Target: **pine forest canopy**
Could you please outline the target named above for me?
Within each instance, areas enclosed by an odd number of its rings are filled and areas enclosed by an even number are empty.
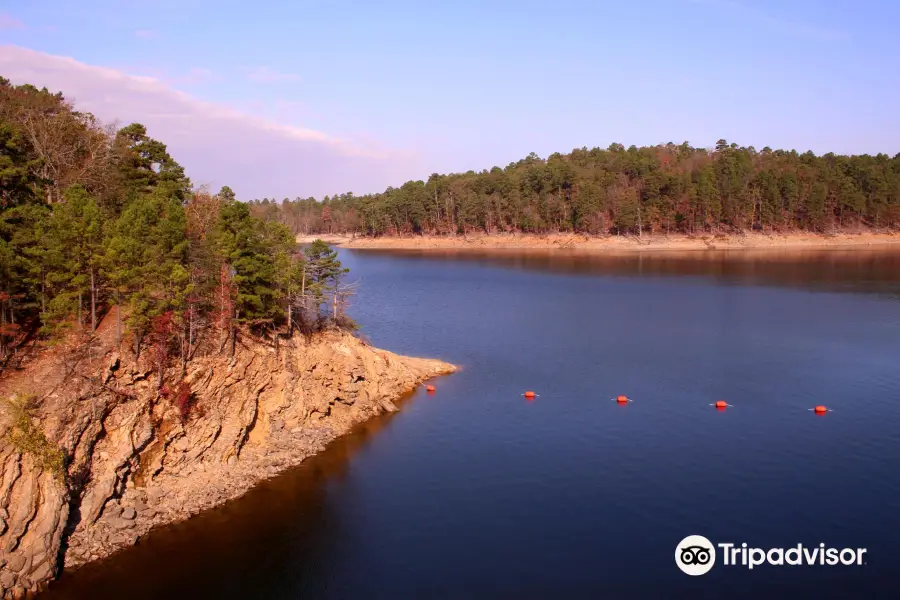
[[[356,196],[350,193],[325,197],[321,203],[312,198],[279,201],[266,199],[250,201],[254,215],[286,224],[295,233],[354,233],[363,235],[448,234],[511,232],[541,233],[574,232],[599,235],[606,234],[737,232],[746,230],[830,232],[850,228],[897,228],[900,224],[900,155],[848,156],[744,147],[721,140],[710,150],[672,144],[638,148],[614,144],[604,150],[583,148],[541,159],[535,153],[504,168],[447,175],[432,174],[427,181],[410,181],[382,193]]]
[[[320,241],[301,252],[291,231],[281,223],[259,219],[225,186],[216,196],[193,188],[182,167],[169,155],[166,145],[148,136],[146,128],[136,123],[117,130],[100,123],[93,115],[76,111],[62,96],[30,85],[14,86],[0,77],[0,370],[20,345],[37,335],[52,340],[72,331],[90,338],[103,315],[115,306],[124,307],[124,320],[115,311],[117,336],[129,335],[137,357],[149,343],[153,363],[158,367],[160,388],[168,361],[177,356],[183,366],[197,352],[222,351],[242,331],[273,336],[274,343],[298,329],[308,334],[330,325],[352,326],[341,310],[350,291],[341,281],[345,272],[332,249]]]

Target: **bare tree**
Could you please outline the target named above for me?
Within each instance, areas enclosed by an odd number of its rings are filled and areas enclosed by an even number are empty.
[[[336,286],[332,293],[332,318],[337,325],[345,318],[346,310],[350,304],[350,299],[357,294],[359,285],[358,281],[350,283],[341,283]]]
[[[74,111],[71,104],[60,96],[42,92],[31,92],[32,101],[15,103],[4,111],[22,126],[22,130],[40,162],[37,175],[47,183],[47,201],[52,204],[61,200],[63,190],[77,181],[93,192],[100,194],[108,192],[115,186],[117,158],[114,147],[116,125],[103,125],[93,114]]]

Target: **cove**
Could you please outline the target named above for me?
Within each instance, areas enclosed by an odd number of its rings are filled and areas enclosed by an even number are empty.
[[[299,467],[218,509],[156,532],[132,549],[64,576],[41,598],[197,597],[236,598],[628,598],[753,598],[794,594],[820,598],[897,596],[900,586],[891,563],[900,550],[900,427],[900,263],[895,252],[837,250],[796,254],[701,252],[687,255],[595,256],[561,252],[342,252],[342,259],[362,285],[350,311],[374,345],[402,354],[437,357],[462,366],[461,372],[438,381],[435,395],[417,392],[400,403],[401,412],[373,420]],[[867,564],[857,567],[714,568],[705,577],[686,577],[674,566],[675,545],[689,534],[752,547],[867,547]],[[826,404],[835,411],[818,417],[807,409]],[[708,405],[721,398],[733,406],[721,413]],[[610,400],[620,393],[635,401],[622,406]],[[521,396],[527,388],[540,394],[531,402]]]

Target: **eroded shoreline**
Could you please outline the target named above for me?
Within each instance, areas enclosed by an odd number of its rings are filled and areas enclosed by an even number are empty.
[[[356,237],[340,235],[297,235],[298,242],[306,243],[318,238],[342,248],[372,250],[516,250],[524,251],[575,250],[586,253],[607,254],[642,252],[666,252],[724,250],[784,251],[830,249],[863,249],[882,248],[900,251],[900,232],[874,232],[832,234],[795,233],[781,234],[747,233],[739,235],[729,234],[694,236],[679,235],[611,236],[598,237],[574,234],[506,234],[455,236],[406,236]]]
[[[331,442],[374,416],[398,410],[394,402],[428,379],[457,371],[457,366],[438,360],[406,357],[372,347],[351,335],[331,332],[308,342],[297,337],[277,351],[269,346],[255,343],[242,347],[233,359],[222,355],[198,359],[190,365],[187,376],[198,398],[198,412],[186,421],[180,420],[172,404],[159,398],[148,365],[132,363],[109,346],[104,355],[77,357],[71,373],[52,350],[20,372],[0,379],[0,392],[44,393],[33,422],[72,459],[65,485],[61,474],[50,472],[30,455],[3,439],[4,419],[0,421],[0,582],[0,598],[20,598],[38,591],[57,576],[62,563],[68,569],[101,559],[132,545],[154,528],[183,520],[245,494],[248,490],[317,454]],[[22,390],[30,382],[49,389]]]

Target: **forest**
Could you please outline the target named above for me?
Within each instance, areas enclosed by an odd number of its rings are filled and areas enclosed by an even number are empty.
[[[163,143],[150,137],[145,127],[136,123],[117,129],[99,122],[92,114],[77,111],[61,94],[27,85],[14,85],[0,77],[0,369],[4,368],[26,343],[42,340],[52,343],[64,340],[89,341],[105,315],[115,319],[117,342],[127,343],[138,359],[144,354],[159,370],[161,388],[165,369],[185,365],[196,353],[233,352],[238,335],[262,336],[273,343],[298,331],[310,334],[327,327],[354,327],[342,310],[352,289],[341,282],[345,272],[333,250],[319,240],[301,251],[288,227],[278,222],[259,219],[225,186],[216,195],[195,187]]]
[[[338,233],[373,236],[386,235],[497,233],[554,233],[569,232],[596,235],[690,234],[807,231],[823,233],[867,229],[896,229],[900,223],[900,153],[891,158],[884,154],[851,156],[743,147],[719,139],[714,149],[693,148],[688,143],[640,147],[612,144],[609,148],[577,149],[567,154],[556,153],[544,159],[532,154],[503,168],[449,175],[432,174],[427,181],[410,181],[381,193],[357,196],[347,193],[324,197],[320,203],[313,198],[251,200],[251,210],[257,217],[282,223],[298,234]]]

